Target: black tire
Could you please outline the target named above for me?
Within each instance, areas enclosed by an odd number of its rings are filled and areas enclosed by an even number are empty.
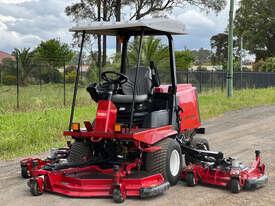
[[[236,193],[235,194],[240,192],[241,191],[241,187],[238,179],[231,179],[230,184],[230,190],[232,193]]]
[[[30,177],[29,173],[28,172],[27,166],[23,165],[21,165],[21,174],[22,178],[26,178],[26,179]]]
[[[204,150],[210,150],[210,148],[209,143],[207,139],[198,137],[194,137],[191,142],[191,144],[194,148]]]
[[[205,138],[195,137],[194,137],[191,142],[191,147],[196,148],[194,149],[206,150],[210,150],[209,142]],[[195,163],[195,159],[194,161],[193,158],[187,154],[185,154],[185,164],[188,165],[191,163]]]
[[[91,159],[92,157],[92,152],[89,146],[84,143],[84,142],[77,141],[73,143],[70,149],[68,157],[68,162],[71,163],[82,163],[87,161]]]
[[[125,199],[121,192],[119,188],[114,188],[112,193],[113,199],[115,203],[122,203],[126,200]]]
[[[38,184],[36,180],[31,180],[30,185],[30,191],[33,196],[39,196],[43,194],[43,191],[40,191]]]
[[[177,184],[178,180],[179,180],[182,166],[182,154],[180,146],[177,141],[171,138],[167,138],[155,144],[155,146],[160,146],[161,150],[153,152],[147,154],[145,162],[145,170],[151,174],[154,174],[161,173],[163,176],[165,180],[169,182],[171,186]],[[174,153],[173,157],[177,156],[176,157],[176,168],[174,170],[174,174],[170,171],[174,169],[170,166],[170,160],[172,156],[172,152]],[[178,166],[179,166],[178,172],[177,169]]]
[[[187,185],[191,187],[196,185],[196,181],[193,173],[192,172],[188,172],[186,175],[186,181]]]

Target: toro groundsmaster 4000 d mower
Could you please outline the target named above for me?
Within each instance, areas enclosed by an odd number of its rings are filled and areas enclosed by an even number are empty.
[[[189,150],[208,150],[209,146],[206,139],[194,137],[197,133],[205,133],[201,127],[197,98],[196,88],[189,84],[177,84],[175,58],[172,35],[185,35],[184,27],[180,22],[161,19],[152,19],[133,22],[100,23],[88,26],[82,26],[71,29],[72,32],[82,33],[82,39],[74,91],[69,127],[68,131],[64,131],[64,136],[73,138],[73,144],[69,140],[67,148],[52,149],[50,156],[45,160],[29,158],[21,161],[21,171],[23,177],[30,178],[29,182],[30,190],[33,195],[40,195],[45,191],[51,192],[73,197],[89,197],[112,196],[115,202],[123,202],[127,196],[140,197],[148,197],[160,194],[167,190],[170,186],[175,185],[181,177],[182,171],[182,154],[186,153],[186,163],[196,163]],[[120,72],[112,71],[106,71],[101,74],[102,82],[89,85],[87,89],[92,98],[98,105],[95,120],[84,121],[85,128],[80,128],[80,124],[73,121],[78,84],[80,63],[86,34],[118,36],[122,43]],[[149,65],[144,65],[140,55],[143,44],[143,37],[154,35],[167,37],[169,45],[170,73],[171,85],[161,85],[157,66],[152,60]],[[133,36],[139,41],[136,63],[134,67],[129,66],[127,55],[129,38]]]

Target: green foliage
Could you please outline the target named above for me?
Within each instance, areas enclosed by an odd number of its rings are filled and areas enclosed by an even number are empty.
[[[165,61],[169,58],[168,53],[168,47],[162,43],[161,39],[159,39],[152,37],[144,37],[143,42],[141,54],[141,64],[148,66],[149,66],[150,61],[154,61],[157,65],[161,62]],[[128,61],[130,65],[136,65],[137,63],[139,44],[139,38],[135,38],[134,41],[129,44],[128,57]]]
[[[3,59],[1,64],[0,65],[0,69],[2,73],[3,76],[8,75],[14,75],[15,77],[16,73],[16,62],[13,60],[9,58],[5,58],[7,59]]]
[[[263,61],[265,60],[260,60],[256,62],[253,64],[253,71],[259,72],[262,71],[262,68],[265,62]]]
[[[255,1],[247,0],[241,0],[240,4],[240,8],[236,11],[235,26],[235,30],[238,36],[243,36],[244,40],[244,48],[249,50],[250,52],[255,53],[257,57],[257,61],[263,58],[275,56],[275,14],[274,10],[275,6],[275,0],[259,0]]]
[[[141,63],[142,65],[149,66],[150,61],[154,61],[154,62],[158,67],[161,70],[168,70],[166,69],[170,67],[169,51],[168,46],[167,46],[159,39],[152,37],[148,37],[144,38],[143,43],[141,55]],[[175,56],[177,68],[180,69],[186,70],[191,67],[193,62],[195,61],[195,57],[191,51],[189,50],[186,50],[182,51],[175,51]],[[137,62],[138,51],[139,43],[139,39],[136,39],[129,45],[128,58],[129,65],[135,65]]]
[[[95,66],[90,66],[90,68],[88,70],[87,75],[87,79],[89,83],[94,82],[92,83],[98,82],[98,68]]]
[[[16,85],[17,81],[17,80],[16,76],[12,75],[4,75],[4,77],[2,77],[3,84],[8,85]]]
[[[69,62],[71,61],[74,55],[73,51],[70,48],[68,44],[62,43],[58,40],[56,39],[53,39],[46,41],[39,44],[35,51],[36,56],[38,59],[38,61],[42,61],[47,63],[53,67],[60,67],[64,66],[64,63]]]
[[[51,83],[49,82],[56,83],[61,83],[62,81],[62,75],[57,69],[51,68],[53,69],[43,69],[41,73],[41,78],[44,84],[45,83]]]
[[[76,75],[76,71],[71,71],[67,73],[65,77],[66,78],[66,82],[69,83],[74,83],[75,81]]]
[[[219,65],[224,65],[227,60],[228,56],[228,35],[225,33],[219,33],[219,34],[212,36],[210,40],[211,47],[213,51],[213,54],[211,60],[212,64],[216,65],[221,64]]]
[[[275,58],[270,58],[266,59],[266,61],[262,60],[260,60],[253,65],[253,71],[268,72],[275,72]]]
[[[195,60],[195,56],[194,56],[193,52],[192,52],[189,50],[185,50],[183,51],[175,51],[175,55],[176,63],[177,70],[188,70],[192,65]]]
[[[273,58],[269,58],[267,59],[262,67],[262,71],[271,72],[275,72],[275,57]]]
[[[19,63],[20,73],[20,84],[27,85],[28,79],[30,79],[31,73],[32,72],[34,68],[32,64],[33,62],[33,52],[30,51],[30,48],[25,48],[21,50],[16,48],[15,48],[13,52],[14,57],[15,56]]]
[[[201,48],[198,50],[192,50],[192,52],[195,58],[195,60],[194,64],[197,65],[210,65],[211,63],[211,56],[212,54],[210,50]]]

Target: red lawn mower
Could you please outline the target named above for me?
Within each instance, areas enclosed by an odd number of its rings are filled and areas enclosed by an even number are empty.
[[[70,30],[74,32],[82,33],[82,39],[74,91],[69,127],[68,131],[64,131],[64,136],[73,138],[73,143],[68,141],[68,148],[52,149],[50,156],[45,160],[29,158],[21,161],[21,170],[23,178],[30,178],[29,182],[30,190],[33,195],[40,195],[45,191],[51,192],[73,197],[91,197],[112,196],[115,202],[122,203],[127,196],[138,197],[150,197],[163,193],[171,186],[176,184],[182,175],[182,154],[196,149],[203,150],[208,150],[209,146],[206,139],[194,137],[198,133],[203,134],[205,129],[201,127],[196,88],[189,84],[177,84],[174,48],[172,35],[181,35],[185,34],[183,25],[176,21],[160,19],[152,19],[133,22],[100,23],[89,26],[77,27]],[[91,97],[98,105],[96,116],[94,120],[84,122],[85,128],[81,128],[80,124],[73,121],[79,77],[79,70],[84,42],[87,34],[119,36],[122,43],[121,63],[120,72],[114,71],[106,71],[101,74],[102,82],[89,85],[87,89]],[[143,36],[159,35],[167,37],[169,45],[170,73],[171,85],[161,85],[156,64],[152,60],[149,65],[143,65],[141,58],[141,52]],[[136,64],[133,68],[129,67],[127,60],[128,43],[131,36],[139,38],[139,45]],[[186,155],[186,162],[193,163],[192,155]]]

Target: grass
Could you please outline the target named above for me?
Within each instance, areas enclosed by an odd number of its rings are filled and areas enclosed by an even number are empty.
[[[16,107],[15,87],[0,87],[0,159],[10,159],[22,156],[36,154],[46,151],[50,148],[64,145],[66,140],[62,135],[63,130],[67,129],[70,110],[70,106],[63,106],[63,91],[61,85],[48,85],[42,87],[41,93],[38,86],[21,88],[21,97],[20,111]],[[239,91],[235,91],[233,98],[227,99],[225,93],[218,91],[211,91],[200,94],[199,99],[202,120],[206,120],[221,115],[228,111],[257,106],[275,104],[275,89],[269,88],[267,89],[251,89]],[[81,122],[93,119],[96,111],[96,105],[92,103],[89,96],[84,88],[80,87],[75,114],[75,121]],[[72,93],[72,86],[69,85],[67,89],[67,105],[70,104]]]

